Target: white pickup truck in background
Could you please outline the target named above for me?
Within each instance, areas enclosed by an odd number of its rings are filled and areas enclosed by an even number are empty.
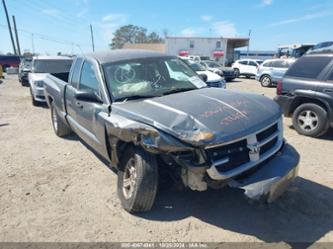
[[[72,64],[72,58],[65,56],[34,56],[32,62],[32,69],[28,76],[29,83],[32,100],[32,105],[36,106],[41,103],[46,102],[44,95],[44,80],[45,76],[49,73],[62,73],[69,72],[70,68]]]

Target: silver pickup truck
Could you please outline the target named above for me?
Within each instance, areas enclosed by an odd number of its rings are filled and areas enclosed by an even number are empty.
[[[246,196],[252,199],[262,199],[271,202],[283,192],[297,175],[299,155],[283,138],[283,128],[280,108],[275,102],[263,96],[216,88],[208,88],[201,78],[184,63],[176,57],[153,52],[138,50],[114,50],[107,52],[78,56],[74,61],[69,74],[49,74],[45,80],[45,97],[50,108],[53,127],[56,134],[61,137],[67,135],[73,131],[91,148],[108,161],[118,174],[118,195],[124,208],[130,212],[149,211],[154,203],[159,181],[163,179],[165,173],[172,175],[173,180],[193,190],[203,191],[210,187],[214,188],[228,186],[243,189]]]

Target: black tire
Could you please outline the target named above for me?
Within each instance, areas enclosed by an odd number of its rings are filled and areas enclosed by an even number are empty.
[[[293,126],[298,133],[307,136],[314,137],[318,137],[326,133],[329,127],[329,124],[327,120],[328,115],[325,109],[320,106],[316,104],[310,103],[305,103],[296,108],[293,114],[292,120]]]
[[[31,87],[30,89],[30,93],[32,101],[32,105],[34,106],[38,106],[41,104],[37,101],[36,101],[32,92]]]
[[[235,78],[239,78],[240,76],[240,70],[237,68],[234,69]]]
[[[272,81],[270,76],[268,75],[263,75],[260,79],[261,86],[264,87],[271,87],[272,85]]]
[[[68,135],[72,132],[69,126],[61,120],[57,111],[52,102],[50,107],[51,111],[51,120],[54,131],[56,135],[60,137],[64,137]]]
[[[130,213],[150,211],[154,203],[158,187],[158,168],[155,156],[139,148],[130,146],[125,152],[123,159],[120,164],[118,174],[118,182],[117,184],[118,196],[124,209]],[[127,178],[128,184],[131,186],[124,186]],[[130,175],[133,175],[132,179]]]

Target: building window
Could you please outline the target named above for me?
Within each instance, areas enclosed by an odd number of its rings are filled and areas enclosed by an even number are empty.
[[[190,48],[193,49],[194,47],[194,41],[192,40],[190,40]]]
[[[217,41],[216,43],[216,47],[217,49],[221,48],[221,41]]]

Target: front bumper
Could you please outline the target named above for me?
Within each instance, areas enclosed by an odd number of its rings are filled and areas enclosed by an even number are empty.
[[[233,179],[229,182],[229,186],[236,188],[243,189],[245,194],[248,198],[258,200],[263,197],[267,198],[267,202],[272,202],[277,198],[284,192],[297,176],[299,159],[300,159],[299,155],[295,149],[289,144],[285,144],[284,146],[273,158],[252,174],[246,176]]]
[[[33,88],[32,89],[32,93],[34,97],[35,100],[41,102],[46,102],[45,96],[44,93],[44,88],[39,87],[35,87]]]

